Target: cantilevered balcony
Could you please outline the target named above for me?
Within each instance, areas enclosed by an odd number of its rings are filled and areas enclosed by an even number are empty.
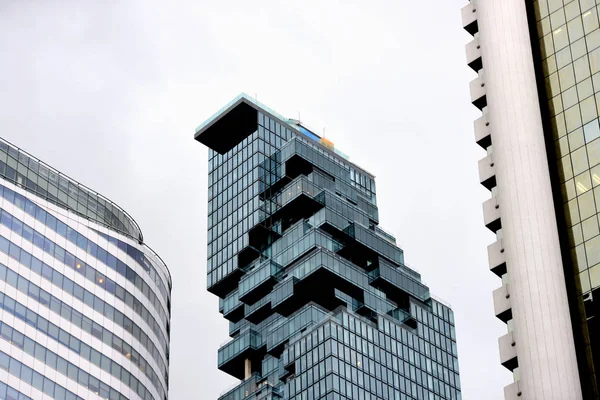
[[[207,290],[212,293],[222,298],[226,296],[237,287],[238,283],[240,279],[244,272],[238,268],[235,269],[208,287]]]
[[[491,271],[499,277],[507,273],[506,261],[506,257],[503,245],[503,242],[500,238],[499,240],[488,246],[488,255],[489,267]]]
[[[504,399],[507,400],[519,400],[523,399],[522,394],[522,392],[520,386],[520,381],[516,381],[512,383],[511,384],[504,387]]]
[[[483,207],[484,223],[486,227],[494,233],[495,233],[501,228],[500,207],[498,203],[498,198],[494,196],[483,203]]]
[[[232,322],[237,322],[244,317],[244,305],[239,300],[238,291],[234,291],[227,296],[223,301],[223,316],[227,319]]]
[[[512,311],[510,299],[510,295],[508,291],[508,283],[493,291],[493,300],[495,313],[496,317],[506,323],[512,318]]]
[[[485,150],[492,144],[490,123],[489,122],[487,113],[481,116],[481,117],[474,121],[474,131],[476,143],[480,146]]]
[[[284,344],[293,336],[310,326],[323,321],[323,319],[327,316],[327,312],[318,306],[313,305],[309,305],[288,319],[282,320],[282,324],[272,327],[267,337],[266,349],[268,353],[276,356],[280,356]]]
[[[380,265],[368,274],[370,283],[373,286],[385,292],[388,297],[393,300],[401,291],[411,295],[423,301],[430,297],[428,288],[421,283],[399,269],[397,269],[386,263],[380,261]]]
[[[379,236],[375,231],[355,223],[351,223],[344,231],[348,236],[357,242],[368,248],[375,253],[379,254],[387,258],[394,263],[401,264],[404,262],[404,257],[402,249]]]
[[[478,31],[478,27],[476,9],[474,2],[470,2],[467,6],[463,7],[461,11],[462,21],[463,28],[472,35],[475,35]]]
[[[256,392],[259,386],[259,383],[262,379],[260,373],[252,373],[248,379],[246,379],[222,395],[220,396],[218,400],[238,400],[243,399],[252,394]]]
[[[479,72],[482,68],[482,60],[480,44],[478,34],[476,34],[473,40],[466,45],[466,54],[467,62],[468,66],[476,72]]]
[[[478,165],[479,169],[479,179],[481,184],[489,190],[496,186],[496,182],[495,165],[491,154],[490,154],[479,161]]]
[[[218,352],[218,368],[223,371],[239,379],[243,379],[245,374],[244,367],[244,363],[246,359],[253,361],[252,364],[258,363],[264,354],[261,350],[264,346],[261,335],[250,329],[241,334],[237,337],[220,348]]]
[[[258,323],[264,320],[274,313],[271,307],[271,296],[267,295],[255,303],[251,305],[244,305],[244,318],[253,323]]]
[[[517,350],[515,340],[513,336],[513,332],[510,332],[505,335],[499,338],[498,340],[500,357],[502,365],[511,371],[518,367]]]
[[[388,314],[401,323],[411,328],[412,329],[417,329],[417,324],[418,326],[417,320],[408,312],[404,310],[400,309],[396,309],[388,313]]]
[[[487,100],[485,84],[484,78],[482,74],[483,70],[481,70],[478,77],[474,80],[470,82],[469,87],[470,87],[471,103],[475,106],[480,110],[487,106]]]
[[[268,294],[272,290],[273,286],[281,277],[282,267],[273,261],[269,260],[249,271],[241,280],[239,284],[239,299],[247,304],[251,304]]]

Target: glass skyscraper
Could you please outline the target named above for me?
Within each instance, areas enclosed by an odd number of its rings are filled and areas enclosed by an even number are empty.
[[[0,140],[0,398],[13,400],[38,399],[101,399],[118,400],[133,399],[166,400],[168,391],[169,335],[171,278],[166,265],[144,242],[140,228],[125,211],[109,200],[5,141]]]
[[[209,147],[208,210],[208,290],[220,298],[220,311],[229,322],[231,340],[218,350],[218,368],[242,382],[221,396],[220,400],[265,399],[461,399],[453,312],[447,305],[434,299],[418,273],[405,265],[403,252],[396,244],[394,237],[379,227],[374,176],[351,162],[328,141],[315,134],[298,121],[285,118],[242,93],[197,129],[195,139]]]
[[[497,235],[497,241],[488,248],[490,267],[502,280],[502,285],[494,294],[495,314],[508,324],[508,333],[499,342],[502,363],[514,373],[514,382],[505,388],[505,398],[548,399],[600,399],[600,329],[597,322],[600,315],[600,124],[600,0],[472,0],[462,11],[463,26],[474,38],[467,46],[467,63],[479,75],[470,85],[472,103],[482,110],[482,116],[475,123],[476,140],[489,154],[479,162],[480,181],[491,191],[491,198],[483,206],[486,225]]]

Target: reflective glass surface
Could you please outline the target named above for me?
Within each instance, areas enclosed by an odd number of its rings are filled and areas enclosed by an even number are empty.
[[[8,142],[0,138],[0,177],[16,184],[44,199],[81,215],[99,224],[141,241],[143,237],[140,229],[136,222],[122,209],[106,198],[61,173]]]
[[[296,122],[285,120],[256,105],[256,129],[245,136],[237,132],[231,136],[240,138],[240,143],[226,142],[230,150],[223,153],[224,145],[212,141],[221,120],[231,116],[217,114],[201,127],[202,143],[217,143],[209,151],[208,228],[208,290],[220,297],[219,310],[230,322],[231,340],[218,350],[218,368],[242,381],[220,397],[224,400],[271,399],[461,399],[453,315],[450,308],[432,299],[419,274],[404,265],[404,255],[392,235],[380,228],[374,177],[322,142],[320,138]],[[247,107],[243,104],[244,124],[250,126]]]
[[[542,99],[546,101],[552,131],[553,155],[549,161],[558,169],[558,183],[561,194],[560,202],[564,211],[558,225],[564,225],[568,231],[565,235],[569,253],[564,257],[572,262],[566,265],[567,278],[573,282],[568,293],[572,302],[578,305],[573,318],[582,385],[586,398],[600,399],[598,375],[600,364],[600,331],[596,321],[599,311],[600,287],[600,135],[599,113],[600,107],[600,7],[595,0],[538,0],[533,3],[536,27],[542,65],[540,69],[546,86],[541,88]]]
[[[0,366],[21,382],[10,387],[14,380],[0,382],[0,398],[23,399],[41,398],[42,394],[55,399],[76,399],[98,397],[111,400],[139,399],[164,400],[168,399],[171,277],[163,261],[145,245],[138,226],[124,211],[105,198],[61,174],[15,147],[0,140],[0,307],[3,311],[0,327]]]

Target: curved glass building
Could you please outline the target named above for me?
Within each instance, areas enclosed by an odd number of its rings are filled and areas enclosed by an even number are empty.
[[[230,341],[218,350],[218,368],[242,381],[221,396],[219,400],[316,399],[461,399],[453,312],[449,306],[432,298],[419,273],[405,265],[403,251],[397,245],[394,237],[379,227],[374,176],[351,162],[328,141],[317,136],[298,121],[286,119],[243,94],[198,128],[195,139],[209,147],[208,232],[208,290],[220,298],[220,311],[230,322]]]
[[[125,211],[112,202],[5,141],[0,140],[0,399],[101,399],[118,400],[133,399],[166,400],[168,391],[171,277],[165,263],[144,243],[140,228]]]

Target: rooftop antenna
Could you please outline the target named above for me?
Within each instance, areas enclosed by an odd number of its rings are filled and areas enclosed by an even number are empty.
[[[257,101],[257,92],[255,92],[255,101]]]
[[[298,121],[300,122],[301,121],[300,118],[300,112],[298,109]]]

